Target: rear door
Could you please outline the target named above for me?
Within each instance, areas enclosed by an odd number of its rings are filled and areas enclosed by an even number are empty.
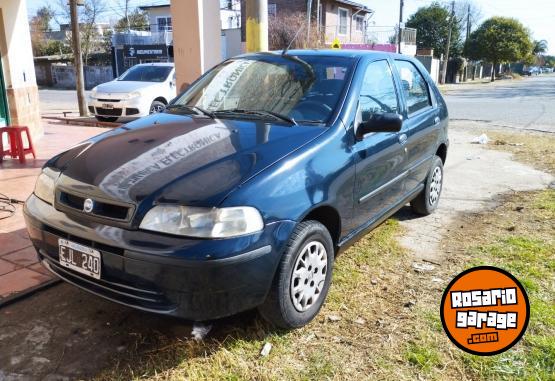
[[[353,148],[356,156],[356,168],[354,222],[354,226],[360,226],[378,217],[398,202],[404,193],[404,177],[403,170],[405,166],[405,152],[399,133],[380,132],[367,134],[362,140],[355,143]],[[366,69],[363,82],[359,96],[359,105],[356,126],[363,120],[364,115],[383,113],[400,113],[400,107],[392,69],[389,61],[385,59],[369,63]]]
[[[430,168],[432,156],[434,156],[440,131],[440,117],[438,107],[425,75],[421,72],[422,68],[408,60],[398,59],[394,61],[398,76],[403,102],[403,114],[405,119],[402,132],[405,136],[401,137],[406,140],[406,146],[407,158],[405,171],[407,171],[406,188],[407,193],[411,191],[424,181]]]

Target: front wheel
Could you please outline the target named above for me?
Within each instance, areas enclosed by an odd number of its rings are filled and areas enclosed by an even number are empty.
[[[149,110],[149,114],[153,114],[163,112],[166,106],[163,102],[157,101],[153,101],[151,105]]]
[[[444,169],[442,159],[435,155],[431,169],[426,179],[424,190],[411,202],[411,207],[415,213],[426,216],[432,214],[437,209],[443,186]]]
[[[292,234],[282,258],[269,293],[263,305],[259,307],[259,311],[266,320],[278,327],[288,329],[301,327],[309,323],[319,312],[326,298],[331,282],[334,257],[334,246],[330,235],[325,226],[316,221],[304,221],[298,225]]]

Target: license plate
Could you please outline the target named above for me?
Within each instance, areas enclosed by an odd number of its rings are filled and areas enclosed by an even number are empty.
[[[59,263],[63,266],[96,279],[100,279],[101,275],[101,256],[99,251],[83,245],[63,239],[59,239]]]
[[[114,107],[114,105],[109,103],[103,103],[102,106],[102,108],[109,109],[113,109]]]

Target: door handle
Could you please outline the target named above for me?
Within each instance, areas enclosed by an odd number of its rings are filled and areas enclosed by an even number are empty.
[[[400,134],[398,138],[399,142],[401,145],[405,145],[408,139],[407,135],[405,134]]]

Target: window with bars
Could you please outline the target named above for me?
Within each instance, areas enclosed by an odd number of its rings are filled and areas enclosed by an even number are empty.
[[[157,20],[158,27],[158,31],[172,31],[172,21],[171,17],[158,17]]]

